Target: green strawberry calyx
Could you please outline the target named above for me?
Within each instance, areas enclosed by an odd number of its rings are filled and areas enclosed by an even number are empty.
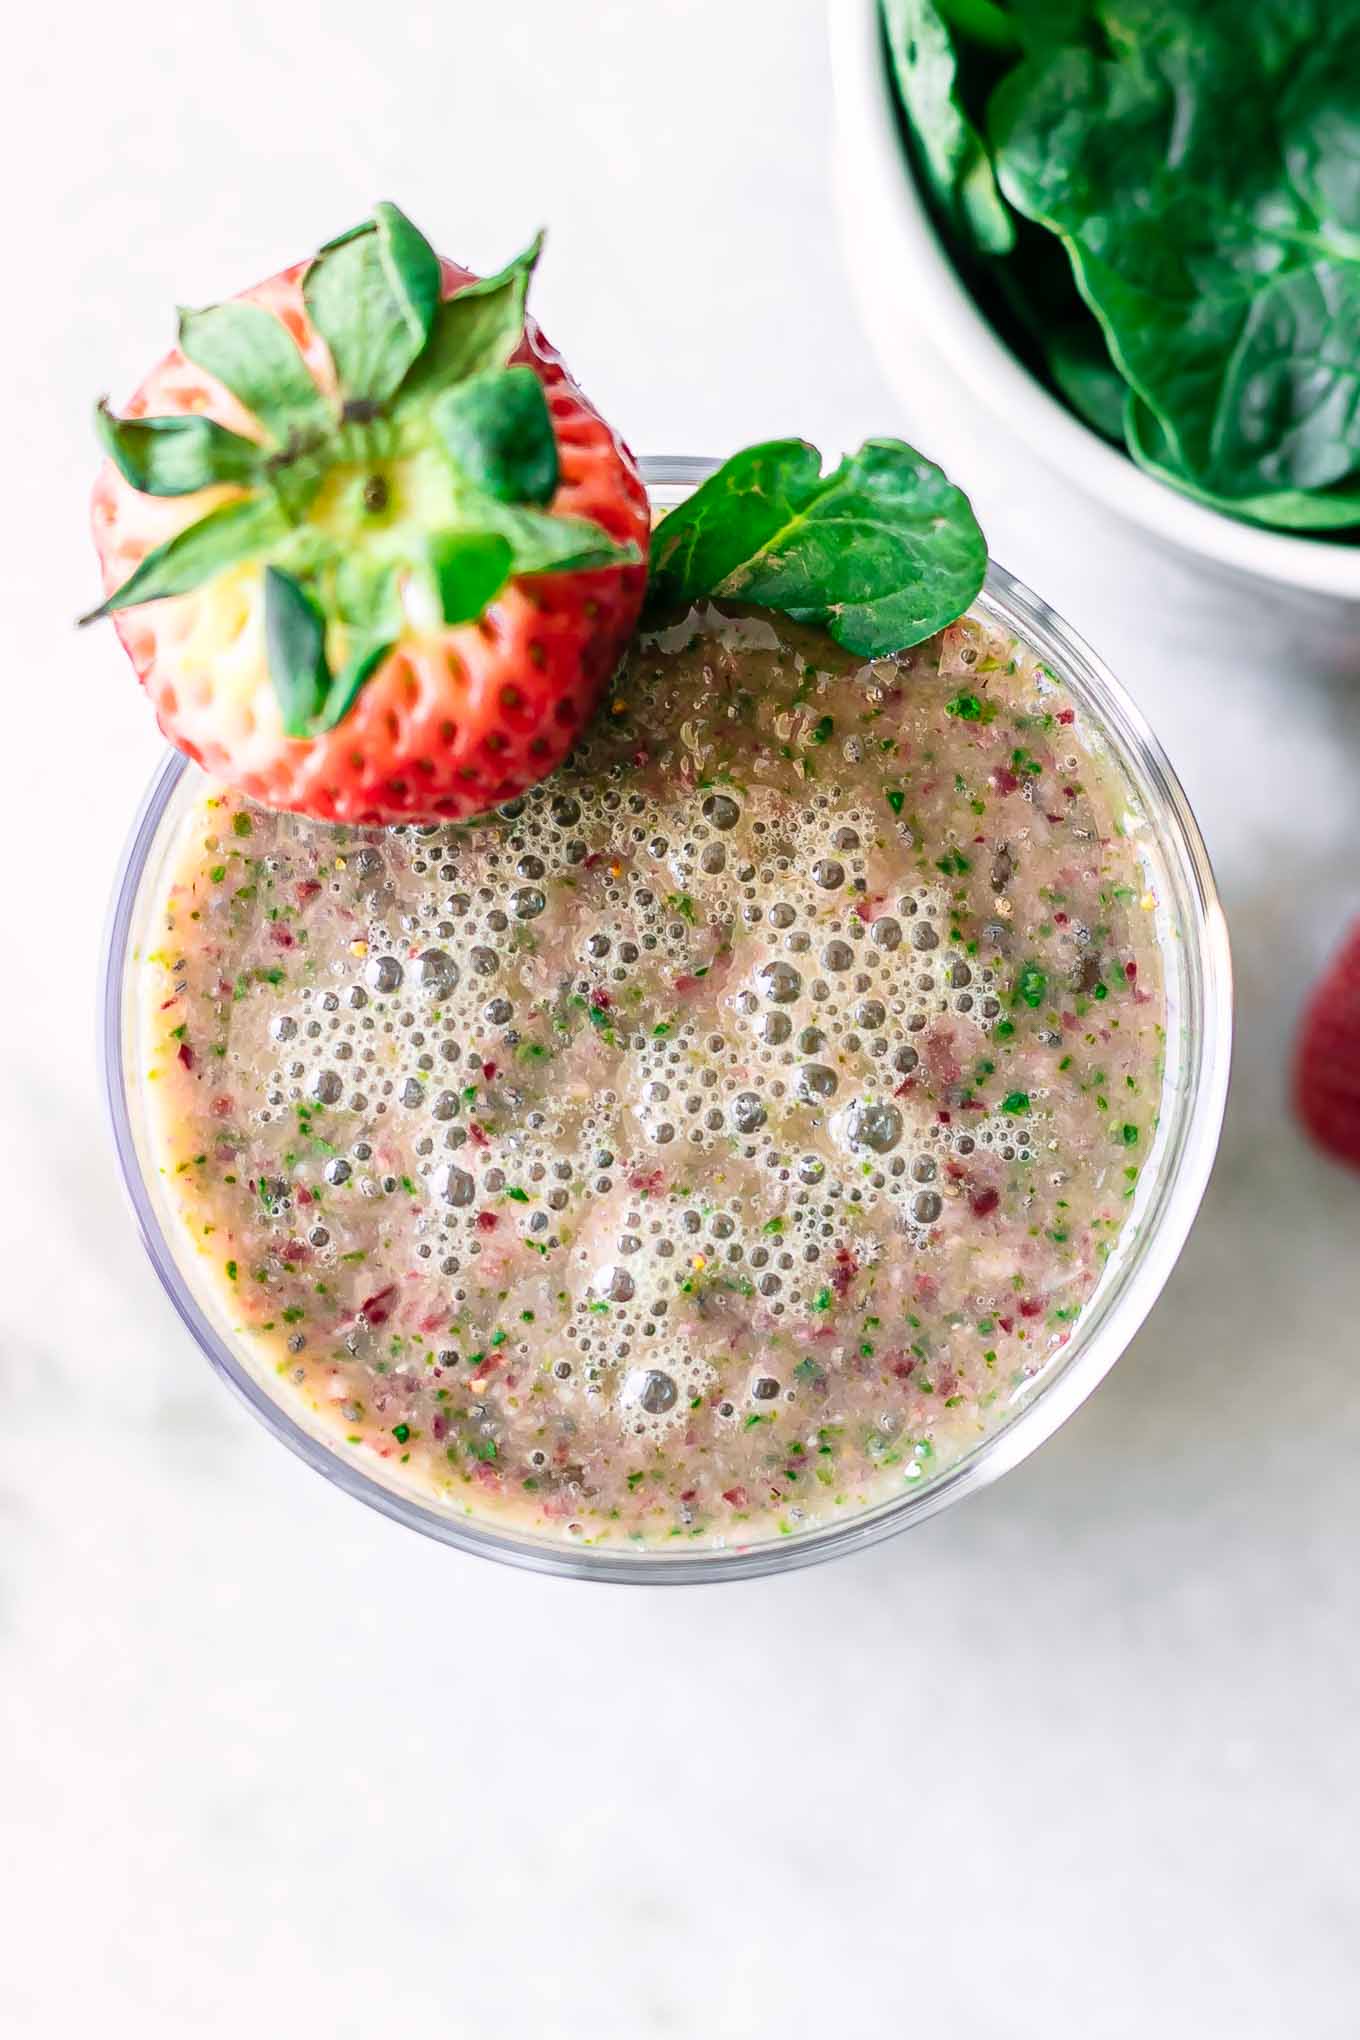
[[[302,288],[308,315],[330,352],[339,392],[334,399],[319,387],[283,322],[261,305],[238,300],[180,314],[179,346],[188,359],[220,381],[258,421],[263,438],[247,438],[198,415],[127,419],[97,406],[98,437],[126,481],[138,492],[169,498],[228,483],[238,492],[146,555],[128,579],[80,622],[198,588],[229,567],[258,560],[264,574],[264,621],[269,673],[288,736],[310,738],[334,728],[405,630],[473,622],[512,578],[636,563],[638,546],[617,544],[593,521],[548,511],[560,479],[556,443],[543,386],[531,366],[510,362],[523,337],[527,289],[541,248],[541,235],[503,271],[443,298],[440,260],[399,208],[383,202],[369,220],[325,245],[306,269]]]

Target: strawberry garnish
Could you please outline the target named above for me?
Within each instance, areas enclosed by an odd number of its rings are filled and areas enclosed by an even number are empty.
[[[100,405],[98,427],[110,459],[95,491],[94,520],[108,594],[89,619],[111,613],[170,739],[229,785],[267,804],[354,823],[464,817],[509,799],[549,773],[569,751],[630,633],[641,601],[649,521],[645,493],[629,455],[581,396],[524,312],[538,245],[485,282],[444,262],[396,207],[382,204],[368,222],[240,299],[180,316],[179,348],[153,371],[121,418]]]
[[[1314,992],[1303,1016],[1297,1039],[1294,1072],[1295,1108],[1306,1130],[1323,1149],[1343,1161],[1360,1168],[1360,922],[1356,923]]]

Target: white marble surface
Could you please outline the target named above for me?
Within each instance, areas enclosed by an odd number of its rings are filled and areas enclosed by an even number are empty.
[[[517,0],[500,8],[240,0],[232,9],[125,3],[25,13],[7,48],[5,405],[6,903],[0,1369],[0,1692],[3,1696],[0,2031],[30,2040],[275,2036],[822,2036],[927,2031],[955,2036],[1352,2036],[1360,1983],[1357,1875],[1360,1183],[1306,1152],[1285,1110],[1284,1057],[1302,990],[1359,898],[1360,624],[1204,582],[1027,472],[1014,449],[970,432],[958,394],[922,349],[914,416],[888,399],[847,302],[826,180],[827,71],[817,0]],[[92,1067],[96,953],[108,879],[158,744],[111,637],[67,628],[95,586],[83,525],[93,395],[124,392],[167,333],[172,302],[201,302],[311,248],[382,194],[397,197],[454,253],[489,266],[549,219],[540,312],[597,399],[642,449],[709,452],[792,429],[840,447],[870,430],[906,429],[976,491],[998,555],[1062,608],[1133,684],[1180,765],[1218,858],[1242,985],[1240,1054],[1221,1166],[1185,1259],[1134,1351],[1056,1442],[984,1497],[863,1558],[781,1581],[681,1594],[578,1588],[516,1575],[426,1545],[336,1494],[269,1442],[208,1375],[143,1265],[116,1186]]]

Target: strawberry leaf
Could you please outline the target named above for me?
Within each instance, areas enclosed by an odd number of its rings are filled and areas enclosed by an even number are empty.
[[[349,713],[360,691],[392,649],[392,641],[388,640],[355,652],[332,681],[311,733],[319,735],[332,730]]]
[[[361,550],[334,549],[323,564],[328,611],[355,637],[367,643],[399,635],[403,627],[403,614],[398,587],[399,562],[390,556],[372,559]]]
[[[233,433],[206,417],[195,415],[132,419],[118,419],[102,401],[96,408],[96,433],[125,480],[138,492],[160,497],[173,497],[194,492],[217,483],[247,484],[259,481],[266,456],[257,444]]]
[[[501,534],[509,543],[512,552],[511,575],[577,571],[636,563],[642,558],[639,549],[631,542],[620,546],[594,521],[576,516],[559,516],[538,510],[505,505],[484,497],[468,509],[469,520]]]
[[[232,301],[197,311],[180,311],[178,342],[186,358],[221,382],[261,423],[275,447],[290,448],[301,438],[320,436],[334,428],[333,414],[283,323],[260,305]]]
[[[445,448],[462,475],[477,488],[503,502],[545,504],[557,489],[559,470],[557,448],[543,387],[532,367],[522,364],[477,374],[445,391],[433,404],[430,417]]]
[[[365,631],[339,672],[332,675],[326,651],[327,618],[315,596],[291,575],[272,565],[265,569],[265,632],[270,675],[287,736],[306,739],[332,730],[350,710],[362,688],[391,649],[391,637],[375,641],[371,631]]]
[[[428,342],[398,391],[397,409],[401,411],[427,404],[435,394],[472,375],[505,366],[523,338],[527,289],[542,248],[542,234],[500,274],[467,285],[437,307]]]
[[[415,226],[394,203],[382,201],[375,206],[375,220],[379,247],[395,296],[409,308],[408,315],[413,331],[419,333],[421,347],[426,343],[442,293],[442,270],[438,255]]]
[[[412,224],[393,205],[379,206],[374,222],[323,251],[311,264],[304,280],[304,296],[309,314],[330,351],[342,395],[347,405],[381,405],[391,396],[425,346],[439,300],[441,274],[437,257]]]
[[[263,553],[287,534],[288,523],[275,503],[267,496],[252,496],[225,504],[183,530],[147,555],[125,583],[79,621],[83,625],[118,610],[189,592],[227,567]]]
[[[434,534],[426,546],[444,621],[449,624],[468,622],[480,616],[509,580],[520,575],[587,570],[636,562],[641,557],[635,545],[619,546],[593,521],[499,504],[487,497],[464,502],[469,522]]]
[[[771,608],[825,628],[836,641],[863,658],[901,651],[958,619],[979,592],[986,570],[986,545],[967,498],[936,467],[901,441],[872,439],[825,476],[817,449],[797,439],[754,446],[734,456],[659,524],[652,537],[649,603],[655,611],[713,596]]]
[[[276,566],[265,568],[265,636],[270,677],[281,712],[284,731],[291,737],[306,737],[330,690],[331,676],[325,650],[326,620],[320,607],[299,582]]]
[[[428,553],[444,623],[454,625],[477,619],[504,586],[510,575],[513,555],[509,540],[497,533],[451,530],[433,534],[428,543]]]

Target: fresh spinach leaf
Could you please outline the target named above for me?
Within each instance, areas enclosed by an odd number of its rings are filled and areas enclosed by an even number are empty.
[[[1046,337],[1046,362],[1056,388],[1084,421],[1108,440],[1122,446],[1124,439],[1125,404],[1130,392],[1108,354],[1099,327],[1092,320],[1052,329]]]
[[[1000,196],[986,146],[963,107],[958,88],[958,63],[951,31],[934,0],[883,0],[882,16],[895,78],[930,188],[946,217],[982,251],[994,255],[1011,249],[1014,239],[1013,221]]]
[[[1111,359],[1101,327],[1081,297],[1061,242],[1029,220],[1018,219],[1015,251],[1010,259],[990,265],[979,292],[993,301],[999,330],[1034,373],[1047,380],[1078,414],[1103,435],[1122,445],[1124,401],[1128,387]]]
[[[938,12],[951,29],[961,37],[999,51],[1013,51],[1017,45],[1016,25],[1007,8],[996,0],[938,0]]]
[[[1329,488],[1360,467],[1360,97],[1360,9],[1355,0],[1303,0],[1288,9],[1268,0],[1109,0],[1096,11],[1110,54],[1074,47],[1029,59],[1001,81],[988,119],[1002,191],[1020,211],[1063,237],[1082,293],[1099,319],[1121,375],[1161,420],[1180,470],[1201,490],[1229,501]]]
[[[1282,530],[1322,532],[1360,532],[1360,476],[1319,491],[1285,490],[1254,497],[1231,499],[1214,495],[1202,488],[1179,467],[1167,434],[1156,416],[1132,391],[1125,392],[1124,437],[1132,457],[1144,470],[1212,508],[1246,521]]]
[[[825,475],[818,450],[801,440],[756,445],[732,457],[690,497],[662,520],[652,538],[649,604],[654,612],[714,596],[774,609],[825,628],[836,641],[864,658],[897,652],[957,620],[979,592],[986,570],[986,545],[967,498],[931,463],[899,440],[871,440]]]
[[[1016,41],[1031,53],[1095,38],[1094,19],[1098,0],[1007,0]]]

